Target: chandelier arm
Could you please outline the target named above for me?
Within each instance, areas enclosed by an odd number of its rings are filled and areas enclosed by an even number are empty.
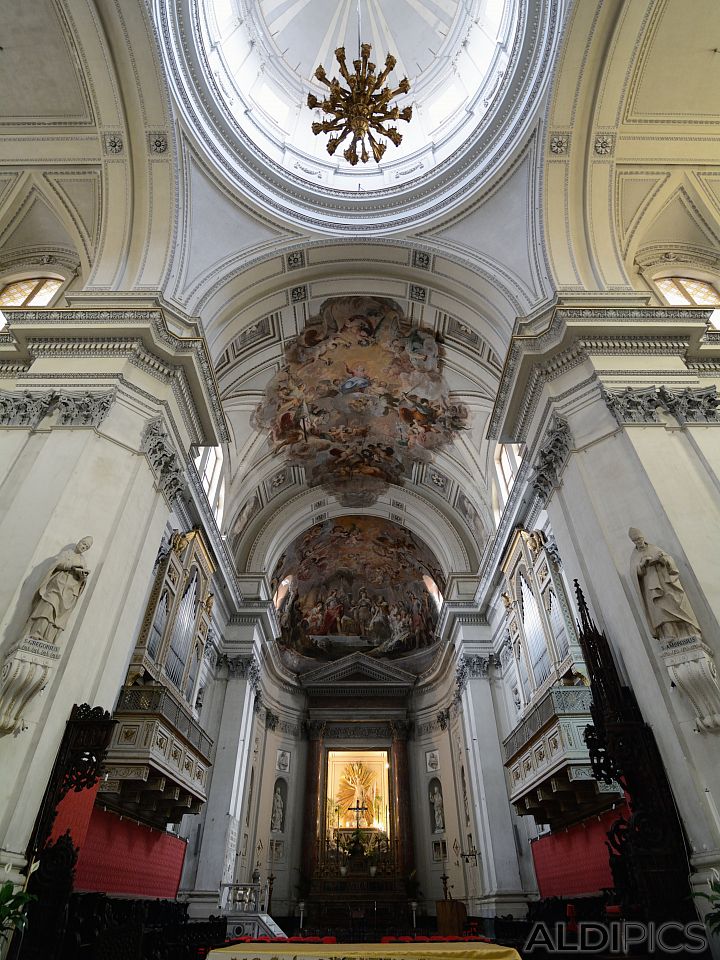
[[[387,148],[387,142],[375,140],[370,128],[397,146],[402,142],[402,136],[394,126],[386,128],[383,124],[400,119],[408,121],[412,118],[412,107],[406,107],[401,111],[398,105],[390,106],[390,101],[398,95],[409,91],[410,86],[406,76],[394,91],[385,83],[397,61],[393,55],[387,54],[384,68],[379,75],[375,73],[376,65],[370,60],[372,45],[359,43],[360,58],[353,61],[354,75],[347,70],[345,47],[338,47],[335,52],[341,77],[347,82],[348,88],[343,87],[337,77],[329,81],[322,65],[318,66],[314,76],[329,88],[329,95],[321,104],[313,94],[308,94],[308,106],[314,108],[321,106],[328,118],[312,124],[313,133],[333,133],[326,145],[327,152],[332,156],[340,145],[351,135],[351,142],[344,152],[345,159],[354,167],[361,159],[364,164],[369,160],[366,138],[369,143],[375,161],[379,163]],[[360,16],[360,5],[358,0],[358,19]]]

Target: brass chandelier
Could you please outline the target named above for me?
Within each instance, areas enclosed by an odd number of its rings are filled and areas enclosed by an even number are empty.
[[[343,156],[354,167],[360,159],[365,164],[370,158],[366,140],[369,144],[375,161],[379,163],[387,148],[387,143],[378,141],[373,135],[373,131],[399,146],[403,139],[396,126],[385,126],[388,122],[400,119],[409,122],[412,117],[412,107],[408,106],[400,110],[398,106],[389,107],[391,101],[399,95],[408,93],[411,87],[406,76],[394,91],[384,84],[397,63],[396,58],[388,53],[384,70],[379,74],[375,73],[376,65],[370,61],[372,46],[364,42],[360,47],[360,58],[353,61],[354,75],[347,70],[345,47],[338,47],[335,52],[341,76],[348,85],[344,88],[336,77],[329,81],[325,70],[320,64],[315,72],[315,77],[329,88],[329,93],[322,102],[313,94],[308,95],[307,103],[310,108],[320,108],[332,118],[311,124],[313,133],[338,133],[327,141],[327,151],[332,156],[349,135],[352,139]]]

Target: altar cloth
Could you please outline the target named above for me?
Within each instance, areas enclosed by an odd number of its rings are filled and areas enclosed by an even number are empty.
[[[506,960],[522,960],[517,951],[509,947],[475,942],[459,942],[439,943],[435,942],[305,944],[289,943],[244,943],[211,950],[206,960],[269,960],[273,958],[280,960],[426,960]]]

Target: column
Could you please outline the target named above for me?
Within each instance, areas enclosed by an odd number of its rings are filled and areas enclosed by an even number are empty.
[[[216,743],[207,801],[202,816],[202,832],[197,854],[195,873],[192,884],[184,879],[183,892],[190,902],[190,915],[203,917],[217,910],[223,884],[232,883],[240,833],[240,817],[245,788],[248,757],[252,734],[254,713],[253,708],[254,694],[248,682],[248,672],[253,661],[250,653],[243,655],[223,656],[219,663],[220,676],[216,681],[221,702],[216,732]]]
[[[717,391],[720,345],[704,336],[709,311],[673,308],[606,306],[599,300],[596,306],[559,306],[547,316],[543,334],[522,336],[515,341],[490,430],[501,437],[526,442],[530,485],[526,500],[546,509],[569,580],[578,577],[600,628],[606,631],[621,671],[633,689],[644,719],[653,729],[689,841],[695,885],[701,889],[711,869],[720,867],[720,772],[717,761],[720,732],[716,719],[720,693],[710,665],[720,662],[718,614],[720,594],[716,573],[720,527],[720,422]],[[671,557],[700,628],[703,641],[676,652],[669,651],[647,616],[634,566],[637,552],[627,533],[631,527],[640,528],[646,539]],[[684,687],[685,671],[696,671],[693,682]]]
[[[523,890],[514,831],[514,818],[509,799],[502,751],[501,734],[496,715],[492,686],[494,682],[490,656],[474,656],[469,658],[471,665],[461,701],[461,719],[468,757],[467,769],[468,785],[478,837],[476,845],[479,851],[482,886],[480,909],[483,915],[490,916],[511,914],[524,917],[527,909],[527,897]]]
[[[314,875],[318,856],[318,845],[321,835],[323,799],[322,788],[324,777],[324,739],[325,723],[311,720],[308,724],[309,743],[306,770],[305,805],[303,824],[303,838],[301,872],[306,881],[310,881]]]
[[[398,860],[397,871],[400,876],[407,877],[414,870],[413,831],[412,827],[407,742],[408,726],[405,722],[391,721],[392,739],[390,763],[392,782],[392,800],[393,834],[397,841]]]

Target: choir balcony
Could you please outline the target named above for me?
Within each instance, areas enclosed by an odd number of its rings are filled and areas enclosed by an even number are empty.
[[[510,776],[510,799],[519,815],[532,815],[538,824],[546,824],[555,829],[602,811],[623,797],[619,784],[605,784],[594,779],[589,755],[583,736],[585,728],[593,722],[590,713],[592,696],[590,688],[558,686],[553,688],[537,703],[504,741],[505,764]]]
[[[100,787],[98,800],[113,809],[162,828],[168,823],[178,823],[184,814],[196,814],[205,801],[212,740],[192,717],[190,709],[162,685],[149,683],[141,686],[123,686],[114,717],[117,721],[105,763],[105,778]]]

